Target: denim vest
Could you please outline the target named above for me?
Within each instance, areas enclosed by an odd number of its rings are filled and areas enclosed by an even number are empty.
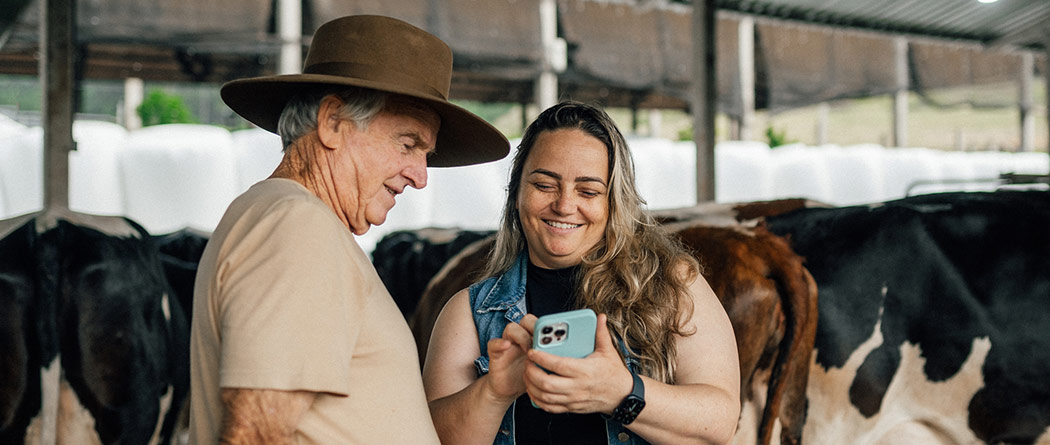
[[[473,317],[478,333],[481,355],[474,363],[479,377],[489,372],[489,357],[487,351],[487,340],[501,337],[507,322],[518,322],[526,313],[526,278],[528,262],[527,253],[522,252],[513,266],[501,276],[489,278],[469,287],[469,294]],[[606,419],[606,426],[608,444],[613,445],[627,444],[632,445],[649,444],[644,440],[616,421]],[[515,440],[514,419],[514,404],[512,403],[502,420],[499,430],[494,441],[494,445],[514,444]],[[624,349],[625,362],[628,368],[634,370],[635,362]]]

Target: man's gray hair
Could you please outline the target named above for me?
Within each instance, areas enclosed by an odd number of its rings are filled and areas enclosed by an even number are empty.
[[[359,129],[366,129],[371,120],[383,109],[390,94],[372,89],[351,87],[329,87],[305,91],[292,97],[285,106],[279,119],[277,130],[281,138],[283,149],[287,149],[290,145],[301,137],[317,129],[317,118],[320,104],[324,97],[334,94],[344,102],[341,112],[342,116],[352,122]]]

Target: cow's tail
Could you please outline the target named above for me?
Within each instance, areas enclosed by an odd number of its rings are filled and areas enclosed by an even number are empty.
[[[805,416],[808,373],[815,340],[817,323],[817,290],[815,282],[809,273],[802,265],[802,258],[793,252],[784,239],[758,228],[762,235],[770,238],[769,246],[784,252],[769,257],[783,259],[781,264],[772,264],[771,276],[776,280],[786,323],[785,335],[780,343],[768,386],[767,399],[759,429],[759,443],[770,445],[775,421],[779,418],[781,422],[781,445],[800,443]]]

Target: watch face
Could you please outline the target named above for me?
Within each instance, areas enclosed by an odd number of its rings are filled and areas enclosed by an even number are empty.
[[[623,407],[625,411],[636,415],[640,412],[645,405],[645,400],[631,396],[623,401]]]

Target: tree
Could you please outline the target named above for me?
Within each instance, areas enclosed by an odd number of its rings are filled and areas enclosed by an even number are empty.
[[[135,109],[142,121],[142,125],[146,126],[175,123],[196,123],[196,119],[185,104],[180,96],[172,94],[166,93],[160,90],[151,90],[140,105]]]

